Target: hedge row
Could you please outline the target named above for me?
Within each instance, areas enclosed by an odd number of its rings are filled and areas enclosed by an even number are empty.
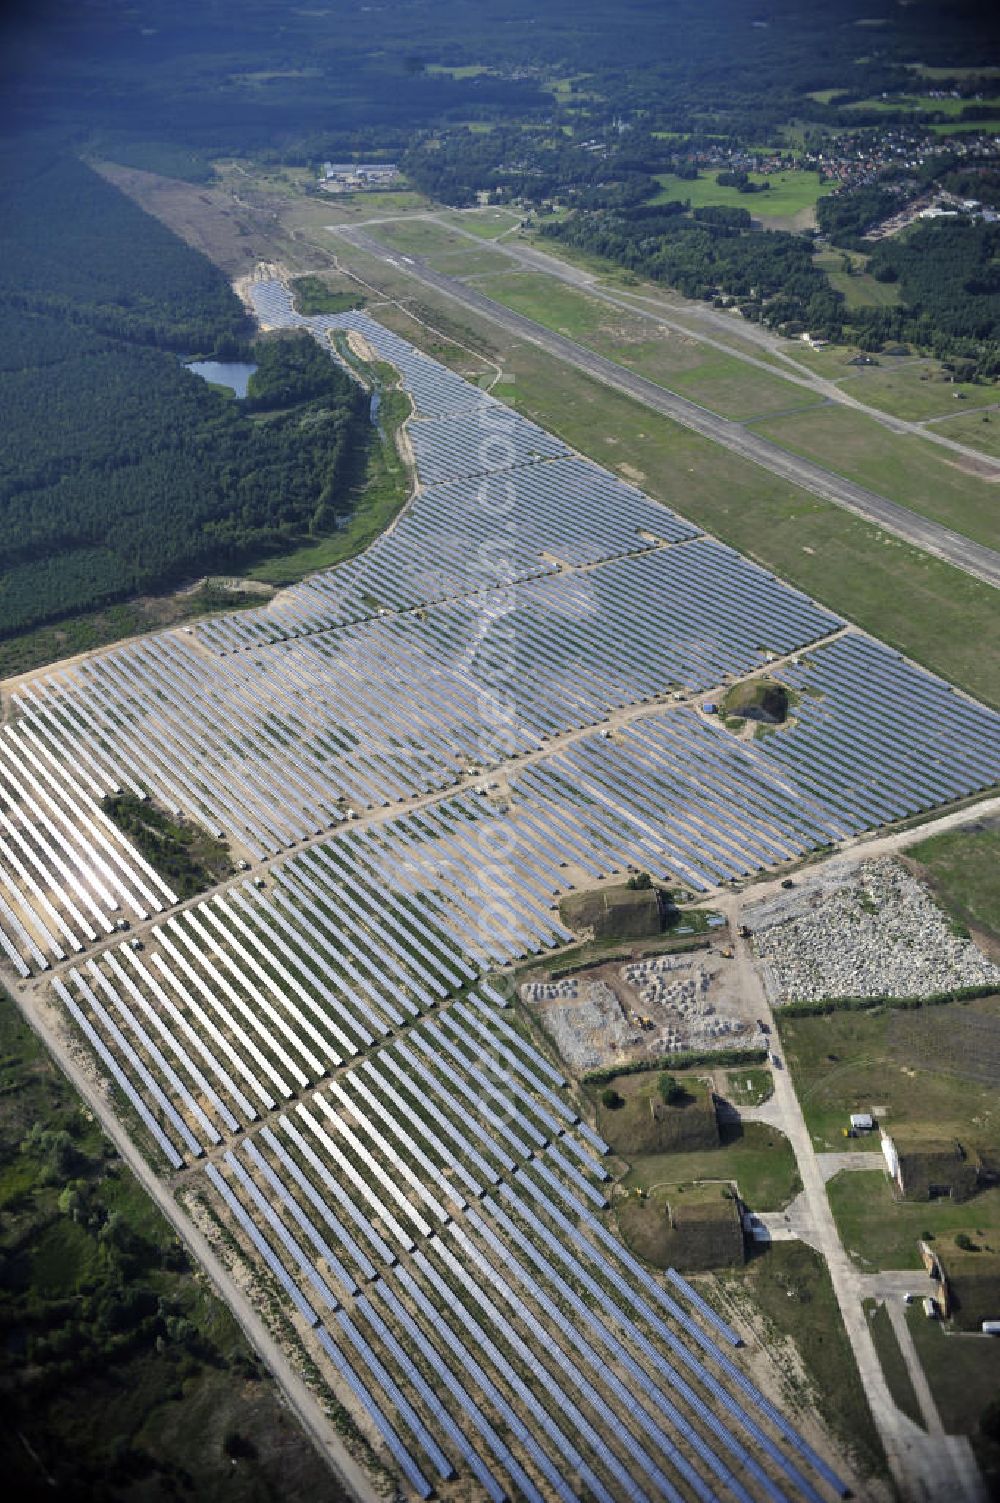
[[[628,1064],[600,1069],[586,1073],[583,1077],[584,1084],[603,1085],[618,1077],[654,1071],[690,1068],[703,1065],[736,1066],[759,1064],[766,1062],[769,1053],[765,1048],[746,1049],[731,1049],[715,1051],[693,1051],[672,1053],[647,1061],[636,1061]]]
[[[795,1002],[777,1006],[775,1010],[777,1017],[801,1017],[823,1015],[841,1011],[868,1011],[883,1007],[901,1010],[914,1009],[995,995],[998,991],[997,985],[981,985],[972,987],[957,988],[920,997],[874,997],[825,999]]]

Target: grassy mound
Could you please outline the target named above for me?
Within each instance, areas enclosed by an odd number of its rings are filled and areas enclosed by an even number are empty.
[[[788,689],[783,684],[767,679],[752,679],[736,685],[726,694],[722,706],[722,713],[728,717],[754,720],[765,724],[776,725],[786,723],[791,703]]]
[[[610,1083],[623,1099],[621,1107],[609,1108],[602,1103],[598,1109],[598,1129],[618,1155],[629,1160],[636,1155],[672,1152],[688,1152],[718,1147],[719,1131],[712,1092],[701,1082],[685,1081],[685,1091],[677,1102],[669,1105],[662,1100],[657,1089],[656,1075],[643,1077],[623,1077]]]
[[[572,893],[560,901],[560,912],[563,922],[577,932],[592,929],[597,940],[638,939],[657,936],[666,928],[669,914],[673,912],[666,893],[654,887],[634,888],[621,885],[602,888],[595,891]]]
[[[618,1206],[617,1217],[622,1236],[631,1249],[645,1261],[661,1268],[672,1266],[684,1272],[697,1272],[720,1268],[741,1266],[744,1260],[744,1241],[737,1201],[718,1184],[694,1184],[662,1185],[645,1197],[631,1195]]]

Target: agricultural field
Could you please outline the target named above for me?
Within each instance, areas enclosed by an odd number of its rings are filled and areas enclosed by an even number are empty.
[[[971,99],[951,96],[937,97],[927,94],[908,94],[882,98],[872,98],[853,102],[845,107],[852,110],[883,113],[893,113],[902,111],[958,117],[964,109],[972,105],[979,107],[996,107],[1000,114],[1000,96]],[[958,122],[970,129],[977,127],[980,122],[974,121]]]
[[[825,407],[754,424],[756,430],[785,447],[988,546],[997,544],[996,487],[990,480],[975,473],[975,461],[949,456],[912,437],[890,434],[874,420],[842,408]]]
[[[1000,115],[992,118],[973,121],[956,119],[952,121],[933,123],[928,128],[934,135],[945,136],[965,134],[983,134],[993,135],[1000,134]]]
[[[737,188],[718,185],[715,171],[706,172],[694,180],[681,179],[669,174],[657,175],[661,190],[655,201],[688,200],[693,208],[717,205],[745,208],[755,218],[768,220],[793,218],[814,207],[819,198],[832,191],[833,185],[821,183],[819,173],[805,170],[792,170],[774,174],[749,173],[749,180],[756,184],[770,183],[767,191],[755,193],[741,193]]]

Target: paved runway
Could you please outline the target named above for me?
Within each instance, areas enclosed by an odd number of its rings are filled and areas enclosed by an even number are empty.
[[[475,288],[435,270],[418,258],[401,258],[360,229],[343,226],[332,231],[361,250],[399,268],[416,281],[434,289],[605,384],[632,397],[652,409],[766,469],[785,480],[855,514],[994,587],[1000,587],[1000,553],[799,456],[790,453],[773,442],[674,393],[488,297]]]

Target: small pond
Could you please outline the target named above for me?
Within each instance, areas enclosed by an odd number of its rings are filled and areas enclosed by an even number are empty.
[[[185,368],[209,382],[229,387],[240,400],[246,397],[249,379],[257,369],[257,365],[252,363],[204,361],[188,362]]]

